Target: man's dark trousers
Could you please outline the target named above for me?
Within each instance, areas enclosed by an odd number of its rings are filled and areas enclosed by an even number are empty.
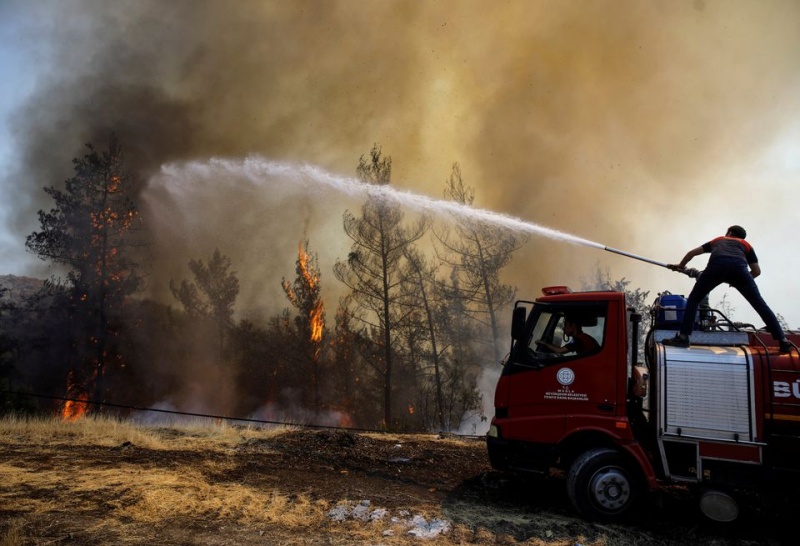
[[[680,333],[685,336],[690,336],[699,304],[713,289],[723,283],[727,283],[738,290],[763,320],[768,330],[775,339],[782,339],[783,331],[775,315],[764,300],[754,280],[747,264],[738,259],[722,257],[709,262],[706,268],[699,277],[688,298]]]

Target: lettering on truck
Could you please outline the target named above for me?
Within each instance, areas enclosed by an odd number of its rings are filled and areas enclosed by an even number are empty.
[[[774,386],[773,393],[776,398],[785,398],[792,397],[800,399],[800,378],[791,383],[783,381],[774,381],[773,386]]]

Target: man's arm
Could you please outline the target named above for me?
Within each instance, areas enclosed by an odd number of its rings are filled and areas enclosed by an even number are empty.
[[[565,346],[557,346],[548,342],[541,340],[537,340],[535,344],[544,346],[552,352],[558,354],[564,354],[570,350]]]
[[[754,278],[758,277],[761,273],[761,270],[759,265],[758,262],[748,263],[752,277]]]
[[[703,246],[699,246],[687,252],[685,256],[677,266],[678,268],[683,269],[685,268],[689,261],[695,257],[705,253]]]

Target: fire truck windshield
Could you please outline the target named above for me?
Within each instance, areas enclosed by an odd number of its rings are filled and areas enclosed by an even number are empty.
[[[513,351],[512,363],[526,368],[547,366],[568,359],[580,358],[599,352],[603,346],[605,335],[606,313],[607,309],[605,304],[572,302],[563,304],[536,303],[527,321],[526,336],[517,343]]]

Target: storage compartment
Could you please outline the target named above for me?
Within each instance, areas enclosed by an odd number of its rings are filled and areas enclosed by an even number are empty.
[[[661,394],[661,415],[663,434],[671,436],[720,440],[747,443],[754,441],[755,425],[752,365],[746,353],[738,347],[694,347],[690,350],[666,350],[666,358],[660,369],[660,380],[663,387]]]
[[[698,458],[697,443],[672,442],[666,441],[663,443],[664,455],[667,467],[665,470],[673,479],[696,480],[698,473]]]

